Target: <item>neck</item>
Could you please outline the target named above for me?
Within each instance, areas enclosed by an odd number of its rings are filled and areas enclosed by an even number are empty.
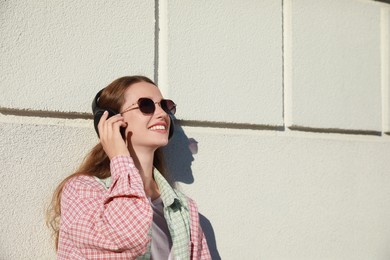
[[[149,149],[135,149],[130,153],[133,158],[135,165],[139,171],[139,173],[143,182],[145,193],[149,197],[153,200],[159,197],[160,195],[158,187],[153,177],[153,171],[154,165],[153,167],[154,154],[155,150]]]

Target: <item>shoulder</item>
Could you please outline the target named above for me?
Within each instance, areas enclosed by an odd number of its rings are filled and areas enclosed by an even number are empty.
[[[188,199],[188,205],[191,217],[194,218],[196,218],[198,221],[199,215],[198,207],[196,203],[193,199],[189,198]]]
[[[198,211],[198,209],[196,201],[189,197],[187,197],[187,201],[190,208],[191,206],[194,210]]]

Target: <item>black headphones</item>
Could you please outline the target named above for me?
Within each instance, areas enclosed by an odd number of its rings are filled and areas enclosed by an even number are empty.
[[[120,113],[120,112],[110,108],[103,108],[99,107],[98,102],[101,95],[101,94],[105,88],[104,88],[98,92],[93,100],[92,105],[92,110],[94,118],[94,127],[97,134],[99,137],[98,124],[104,112],[106,111],[109,113],[108,118],[113,116]],[[168,138],[169,139],[173,136],[174,130],[174,123],[171,115],[169,115],[170,123],[169,133]],[[124,140],[125,138],[125,132],[126,128],[122,127],[119,129]]]

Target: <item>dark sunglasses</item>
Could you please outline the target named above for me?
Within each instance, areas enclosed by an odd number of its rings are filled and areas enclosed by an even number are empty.
[[[137,101],[138,102],[131,105],[123,111],[120,113],[122,114],[135,109],[140,109],[141,112],[145,114],[152,114],[155,112],[156,106],[155,104],[159,104],[162,109],[168,114],[174,115],[176,111],[176,105],[172,100],[166,99],[162,99],[162,100],[158,102],[154,102],[152,99],[148,98],[141,98]],[[138,104],[138,107],[131,107],[136,104]]]

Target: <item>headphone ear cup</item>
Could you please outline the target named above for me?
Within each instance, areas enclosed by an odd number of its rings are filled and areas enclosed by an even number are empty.
[[[99,137],[100,137],[99,134],[98,125],[102,116],[105,111],[108,111],[109,115],[108,115],[107,119],[117,114],[118,114],[118,112],[110,109],[106,109],[96,108],[94,111],[94,127],[96,132],[98,136]]]
[[[109,115],[108,115],[107,119],[119,113],[118,111],[111,109],[104,109],[100,107],[99,108],[98,101],[100,97],[100,96],[104,90],[104,88],[98,92],[92,102],[92,110],[94,118],[94,127],[96,132],[99,138],[99,136],[98,125],[102,116],[105,111],[108,111]],[[125,129],[124,131],[121,127],[121,133],[124,139]]]
[[[171,139],[172,135],[173,137],[174,129],[174,119],[173,121],[172,116],[169,115],[170,121],[170,125],[168,139]]]

